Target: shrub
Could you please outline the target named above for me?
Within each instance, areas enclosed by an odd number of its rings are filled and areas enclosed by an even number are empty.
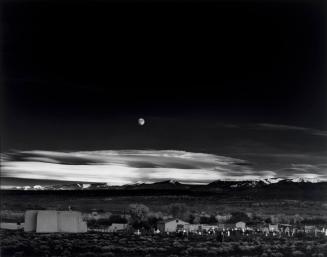
[[[283,254],[279,252],[274,252],[276,253],[272,253],[271,256],[274,257],[283,257],[284,255]]]
[[[104,253],[103,253],[99,256],[104,257],[112,257],[115,255],[111,252],[106,252]]]
[[[217,224],[217,221],[215,216],[211,215],[210,217],[202,216],[200,218],[200,223],[203,224]]]
[[[95,253],[91,252],[87,252],[85,253],[81,253],[77,256],[82,257],[96,257],[97,255]]]
[[[298,250],[294,251],[292,253],[293,256],[304,256],[304,253]]]
[[[24,252],[22,251],[18,251],[20,252],[16,252],[13,256],[14,257],[23,257],[24,256]]]

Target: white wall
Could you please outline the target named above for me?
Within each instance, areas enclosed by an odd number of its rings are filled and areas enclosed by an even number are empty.
[[[79,225],[78,214],[75,212],[58,212],[58,224],[59,232],[75,233],[79,232]]]
[[[108,231],[111,232],[113,232],[126,229],[128,225],[127,224],[113,223],[112,225],[108,227]]]
[[[36,231],[37,221],[37,215],[38,211],[36,210],[29,210],[25,212],[24,230],[26,232],[34,232]]]
[[[57,232],[74,233],[87,232],[87,224],[83,221],[81,213],[76,211],[66,211],[44,210],[39,211],[35,210],[26,211],[25,216],[25,224],[24,229],[26,232],[30,232],[35,231],[39,233],[50,233]]]
[[[185,225],[190,223],[188,223],[178,219],[174,220],[173,220],[165,223],[165,232],[176,232],[177,226],[178,225]]]
[[[36,232],[39,233],[44,233],[59,232],[58,225],[58,218],[57,211],[39,211],[37,215],[37,223]]]
[[[0,225],[0,227],[1,229],[16,230],[23,228],[24,224],[25,223],[22,223],[19,225],[16,223],[1,222]]]

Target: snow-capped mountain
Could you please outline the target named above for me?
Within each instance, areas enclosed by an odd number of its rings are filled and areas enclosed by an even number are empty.
[[[259,180],[267,184],[272,184],[277,183],[283,180],[282,178],[264,178],[266,179],[261,179]]]
[[[40,185],[36,185],[32,187],[34,188],[32,189],[37,190],[43,190],[46,188]]]
[[[217,180],[206,185],[190,184],[184,184],[174,180],[170,180],[152,183],[140,183],[118,186],[112,186],[105,183],[83,183],[47,186],[29,186],[13,188],[18,193],[33,191],[36,192],[55,191],[54,194],[72,195],[71,194],[86,196],[98,196],[121,195],[132,196],[136,195],[149,196],[157,195],[159,196],[172,195],[217,197],[221,199],[260,201],[269,200],[287,199],[296,200],[327,200],[327,181],[321,181],[314,179],[303,179],[293,178],[289,179],[275,178],[263,178],[265,179],[249,180],[245,181]]]
[[[266,187],[272,185],[276,185],[288,183],[297,184],[307,183],[310,184],[314,183],[317,184],[325,182],[315,178],[293,178],[289,179],[279,178],[262,178],[264,179],[248,180],[239,180],[235,181],[231,180],[218,180],[210,183],[206,185],[197,185],[183,184],[175,180],[170,180],[152,183],[139,181],[133,184],[129,184],[120,186],[112,186],[107,183],[82,183],[45,186],[38,185],[32,186],[15,187],[11,189],[22,190],[105,190],[109,190],[113,189],[117,190],[132,189],[185,189],[194,188],[203,190],[215,188],[220,189],[237,189]]]
[[[316,183],[323,182],[323,181],[317,178],[295,178],[291,179],[292,182],[301,183]]]

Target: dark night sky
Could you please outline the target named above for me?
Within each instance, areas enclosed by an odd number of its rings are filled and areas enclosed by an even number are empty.
[[[3,152],[13,149],[84,150],[121,149],[173,149],[224,154],[236,157],[247,152],[284,152],[321,153],[326,150],[326,73],[325,29],[326,10],[323,1],[170,1],[103,1],[90,2],[44,1],[7,1],[2,4],[2,96],[1,107],[2,111],[1,134]],[[268,126],[269,132],[256,124],[286,125],[281,131],[278,127]],[[137,117],[146,118],[146,125],[142,127],[137,125]],[[297,129],[294,126],[308,129]]]

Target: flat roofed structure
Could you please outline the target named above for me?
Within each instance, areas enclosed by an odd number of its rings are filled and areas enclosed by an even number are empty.
[[[12,230],[18,230],[23,228],[24,224],[25,223],[21,223],[17,222],[19,223],[15,222],[17,223],[7,222],[2,222],[0,223],[0,227],[1,229]]]
[[[61,232],[64,233],[80,233],[87,232],[87,224],[83,221],[81,213],[76,211],[66,211],[44,210],[38,211],[27,211],[25,214],[25,223],[29,224],[25,228],[25,232],[49,233]]]
[[[158,222],[158,229],[162,232],[176,232],[178,227],[184,228],[184,225],[189,225],[189,223],[179,219],[172,218],[162,221]]]
[[[109,232],[113,232],[125,230],[128,228],[128,224],[122,223],[113,223],[110,227],[109,225],[109,229],[108,227]]]

